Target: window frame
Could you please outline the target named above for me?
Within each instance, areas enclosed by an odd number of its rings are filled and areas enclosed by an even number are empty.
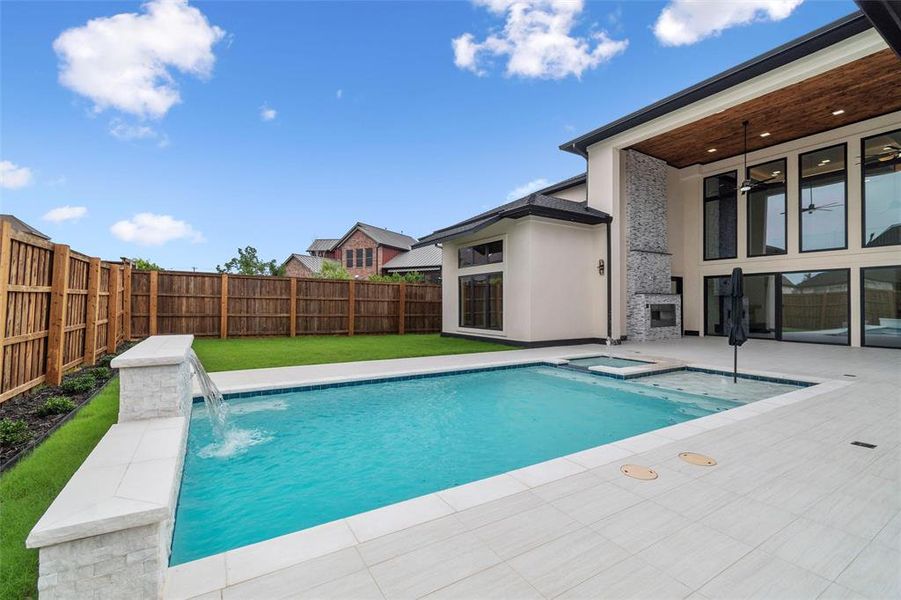
[[[364,268],[364,253],[363,248],[356,248],[355,251],[356,268]]]
[[[345,268],[354,268],[354,258],[353,249],[345,249]]]
[[[865,149],[867,140],[873,138],[897,133],[901,135],[901,128],[899,128],[860,138],[860,196],[861,202],[860,206],[861,214],[861,248],[889,248],[901,245],[901,244],[893,244],[871,245],[867,244],[866,239],[866,175],[865,171],[866,167],[866,158]]]
[[[465,269],[483,267],[488,267],[489,265],[504,264],[505,241],[503,237],[483,242],[461,246],[457,248],[458,260],[457,265],[459,269]],[[462,255],[463,251],[468,250],[472,251],[474,257],[476,248],[484,248],[484,253],[486,262],[483,264],[476,264],[476,263],[465,265],[463,263]],[[501,243],[500,260],[491,260],[491,254],[488,250],[489,246],[496,243]]]
[[[851,309],[852,299],[852,289],[853,285],[852,281],[850,268],[811,268],[809,269],[793,270],[781,272],[777,275],[781,276],[798,273],[815,272],[845,272],[847,275],[847,289],[846,293],[847,305],[846,315],[848,326],[848,331],[845,342],[841,344],[833,344],[813,341],[793,340],[786,340],[782,339],[782,298],[781,296],[782,284],[780,279],[780,295],[779,300],[780,320],[778,324],[779,328],[780,341],[785,341],[793,343],[812,344],[830,346],[851,346],[853,331],[852,313]]]
[[[861,347],[877,348],[883,350],[899,350],[899,348],[888,346],[868,345],[866,342],[866,296],[865,271],[869,269],[892,268],[901,270],[901,264],[897,265],[877,265],[866,267],[860,267],[859,272],[860,308],[859,322],[860,332],[860,343]],[[877,248],[883,246],[876,246]]]
[[[733,260],[738,258],[738,197],[739,193],[738,172],[736,168],[732,170],[713,174],[702,179],[702,233],[701,237],[702,247],[702,258],[704,262],[710,262],[720,260]],[[736,184],[734,195],[735,211],[734,244],[734,253],[730,256],[720,256],[713,258],[708,258],[707,253],[707,214],[706,207],[709,202],[720,202],[724,199],[718,195],[716,198],[707,198],[706,191],[706,180],[730,174],[734,172]]]
[[[762,165],[777,162],[782,162],[783,166],[783,173],[785,177],[784,185],[784,210],[783,217],[785,237],[785,247],[782,252],[757,254],[751,254],[751,214],[750,192],[745,194],[746,238],[746,258],[752,258],[778,256],[788,255],[789,241],[788,216],[788,205],[789,201],[788,192],[789,188],[788,163],[788,157],[783,157],[748,166],[744,177],[749,178],[751,170]]]
[[[373,260],[374,255],[373,248],[370,247],[365,249],[364,255],[365,267],[373,267],[374,258]]]
[[[500,332],[504,331],[504,313],[505,297],[503,293],[504,287],[504,270],[499,271],[489,271],[477,273],[458,275],[458,292],[458,327],[461,329]],[[485,320],[486,326],[482,327],[464,324],[464,312],[463,281],[480,277],[485,277],[489,279],[494,276],[500,276],[501,282],[500,324],[496,327],[492,327],[487,323],[490,323],[490,307],[491,299],[490,294],[485,300]],[[490,292],[491,287],[489,283],[486,289]]]
[[[798,253],[810,253],[848,250],[848,214],[849,197],[848,177],[849,173],[848,164],[848,146],[847,141],[818,148],[803,153],[799,153],[797,158],[798,172],[798,195],[796,205],[798,212]],[[804,211],[802,207],[802,194],[804,179],[802,169],[803,156],[839,147],[843,148],[844,160],[844,203],[844,246],[819,249],[803,250],[803,225]]]

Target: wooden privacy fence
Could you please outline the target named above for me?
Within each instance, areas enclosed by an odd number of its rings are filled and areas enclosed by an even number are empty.
[[[806,293],[784,294],[782,307],[784,324],[793,328],[813,330],[848,327],[848,299],[847,292],[824,292],[822,293]]]
[[[101,354],[114,351],[121,342],[130,337],[128,290],[130,267],[119,263],[108,263],[73,251],[68,247],[24,232],[13,230],[9,221],[4,220],[0,225],[0,372],[0,402],[45,382],[54,385],[59,384],[65,371],[83,364],[94,364]]]
[[[173,271],[133,271],[131,275],[131,335],[137,337],[158,334],[190,334],[215,337],[258,336],[335,335],[437,332],[441,330],[441,287],[435,284],[381,283],[365,281],[232,275]]]
[[[186,272],[133,271],[128,264],[107,262],[72,251],[69,247],[12,228],[5,219],[0,226],[0,402],[44,383],[58,386],[65,371],[83,365],[92,365],[103,353],[113,353],[121,342],[156,334],[193,334],[197,336],[286,336],[328,334],[428,333],[441,331],[441,289],[439,285],[232,275]]]

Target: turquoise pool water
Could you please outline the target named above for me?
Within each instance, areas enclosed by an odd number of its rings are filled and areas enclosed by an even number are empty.
[[[319,389],[230,400],[230,426],[239,431],[226,445],[217,444],[202,404],[195,404],[175,525],[171,563],[178,564],[493,475],[737,406],[735,402],[632,383],[547,365]]]
[[[597,356],[573,359],[569,359],[569,364],[577,366],[587,367],[596,366],[604,366],[618,368],[641,366],[647,366],[654,363],[644,361],[634,360],[615,357]]]

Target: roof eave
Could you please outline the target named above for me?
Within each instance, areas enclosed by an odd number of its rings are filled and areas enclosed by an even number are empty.
[[[781,67],[874,27],[862,11],[857,11],[789,42],[645,107],[583,135],[561,144],[558,149],[583,156],[589,146],[629,130],[655,119],[683,108],[763,74]]]

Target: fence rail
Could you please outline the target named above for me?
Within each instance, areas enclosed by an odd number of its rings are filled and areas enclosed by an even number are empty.
[[[441,331],[441,289],[440,285],[237,275],[170,271],[133,271],[128,264],[102,261],[14,228],[4,219],[0,226],[0,403],[43,383],[58,385],[64,372],[79,366],[94,364],[103,353],[113,353],[121,342],[157,334],[191,334],[210,337],[330,335],[429,333]]]

